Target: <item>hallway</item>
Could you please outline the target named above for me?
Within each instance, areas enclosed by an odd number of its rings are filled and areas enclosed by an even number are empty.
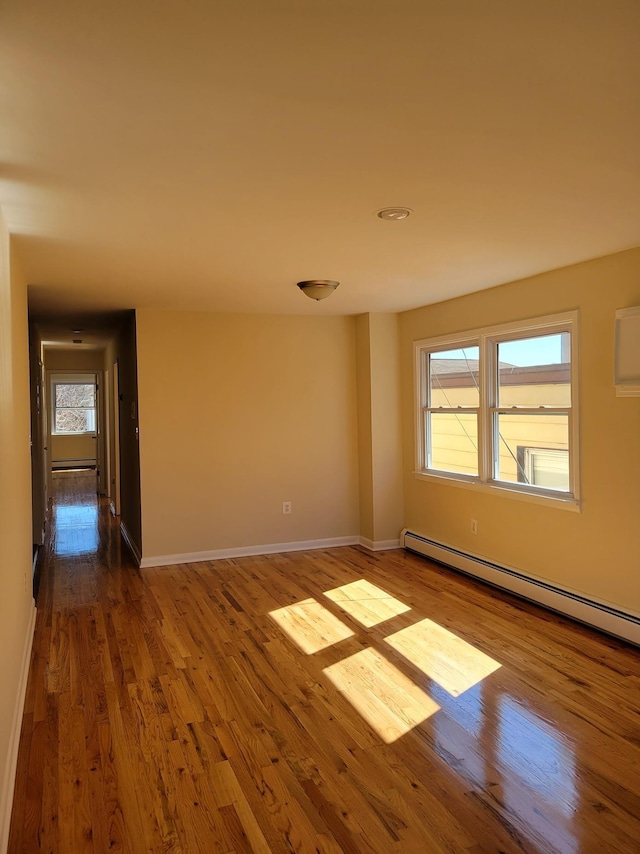
[[[452,573],[401,550],[377,554],[350,547],[141,570],[135,567],[104,500],[96,498],[94,473],[57,473],[41,583],[32,662],[25,708],[9,852],[90,852],[350,852],[434,854],[441,852],[540,852],[633,854],[640,834],[639,657],[636,649]]]

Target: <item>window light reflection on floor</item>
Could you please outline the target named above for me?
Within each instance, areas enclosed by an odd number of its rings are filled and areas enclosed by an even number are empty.
[[[421,619],[406,627],[381,638],[373,645],[324,668],[323,672],[386,743],[392,743],[439,710],[439,703],[386,657],[378,646],[385,643],[406,662],[419,670],[455,699],[501,667],[499,663],[452,632],[429,619]],[[326,607],[312,597],[269,612],[272,619],[303,653],[312,655],[352,637],[356,634]],[[368,628],[406,613],[412,609],[363,578],[331,590],[325,594],[330,600]]]
[[[411,610],[408,606],[385,591],[365,579],[359,580],[325,592],[324,595],[363,625],[367,627],[371,627]]]
[[[429,619],[424,619],[408,627],[386,637],[384,641],[453,696],[458,696],[500,668],[500,664],[456,635]]]
[[[498,756],[500,763],[510,770],[509,779],[519,778],[523,786],[550,801],[557,810],[570,817],[575,813],[578,799],[576,788],[575,756],[571,745],[566,743],[550,722],[546,721],[510,697],[506,696],[499,699]],[[505,787],[504,795],[507,805],[513,797],[514,802],[523,795],[514,785],[515,792]]]
[[[59,556],[69,556],[95,553],[98,548],[98,509],[95,503],[85,505],[59,505],[54,508],[54,524],[55,528],[54,553]]]
[[[323,671],[335,686],[349,701],[385,743],[392,743],[439,710],[439,705],[387,659],[374,649],[367,648],[328,667]]]
[[[328,610],[313,598],[310,598],[270,612],[270,616],[295,644],[306,654],[313,654],[353,636],[353,632]]]

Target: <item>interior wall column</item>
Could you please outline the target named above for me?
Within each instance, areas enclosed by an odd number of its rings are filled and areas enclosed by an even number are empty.
[[[386,548],[396,543],[403,523],[402,454],[400,403],[400,376],[397,314],[369,313],[356,317],[356,355],[357,361],[360,519],[360,535],[365,545],[374,548]]]

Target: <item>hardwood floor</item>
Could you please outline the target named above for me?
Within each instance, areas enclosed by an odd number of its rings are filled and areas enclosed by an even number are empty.
[[[23,724],[9,852],[381,852],[600,852],[640,852],[640,654],[636,649],[480,585],[403,551],[372,554],[355,547],[136,570],[105,505],[96,503],[94,477],[57,476],[55,506],[42,575],[33,656]]]

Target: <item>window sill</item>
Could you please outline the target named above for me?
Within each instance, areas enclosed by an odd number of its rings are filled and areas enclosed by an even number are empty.
[[[483,483],[476,479],[460,477],[460,478],[423,471],[413,471],[414,479],[445,485],[472,490],[480,493],[503,497],[511,498],[515,500],[581,513],[581,501],[572,497],[556,496],[526,492],[508,485]]]

